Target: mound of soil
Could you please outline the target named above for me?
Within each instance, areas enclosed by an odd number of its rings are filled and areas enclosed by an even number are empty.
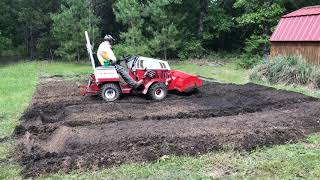
[[[251,150],[257,147],[281,144],[293,141],[320,130],[320,102],[316,99],[296,93],[281,91],[266,87],[253,84],[242,85],[224,84],[207,84],[197,93],[186,95],[171,93],[166,100],[161,102],[147,101],[143,95],[126,96],[114,103],[105,103],[98,97],[82,97],[78,95],[79,90],[76,82],[51,79],[42,82],[34,96],[32,103],[21,118],[21,123],[14,132],[18,142],[15,158],[24,168],[23,173],[26,177],[60,171],[68,172],[74,170],[95,170],[99,168],[117,165],[130,162],[140,162],[157,160],[165,155],[197,155],[221,149],[227,146],[240,150]]]

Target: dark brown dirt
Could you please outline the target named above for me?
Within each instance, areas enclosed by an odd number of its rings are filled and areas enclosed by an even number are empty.
[[[76,83],[54,79],[44,79],[33,98],[32,103],[21,118],[21,124],[15,129],[15,136],[18,142],[15,159],[24,167],[23,173],[26,177],[59,171],[84,170],[93,170],[103,167],[112,166],[130,162],[140,162],[157,160],[165,155],[197,155],[231,146],[238,150],[251,150],[257,147],[268,146],[292,142],[309,134],[320,131],[320,103],[317,99],[298,94],[274,89],[253,84],[242,85],[222,84],[207,84],[197,93],[186,95],[172,93],[165,101],[157,102],[145,100],[144,96],[138,95],[126,96],[114,103],[104,103],[97,97],[79,97]]]

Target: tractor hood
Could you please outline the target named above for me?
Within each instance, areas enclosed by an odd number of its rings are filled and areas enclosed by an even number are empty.
[[[140,56],[134,56],[127,61],[127,65],[129,69],[132,69],[132,71],[138,70],[151,69],[171,70],[169,65],[167,61],[165,61],[157,59]]]

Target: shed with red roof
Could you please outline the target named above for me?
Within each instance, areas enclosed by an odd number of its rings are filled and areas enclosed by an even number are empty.
[[[281,17],[280,21],[270,39],[271,43],[271,56],[286,55],[302,55],[308,62],[316,64],[320,64],[320,6],[315,6],[307,7],[303,8],[288,14]]]

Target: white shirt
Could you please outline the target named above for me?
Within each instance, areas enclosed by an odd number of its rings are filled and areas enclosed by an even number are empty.
[[[99,47],[97,52],[97,56],[101,64],[104,64],[104,61],[108,60],[112,60],[115,64],[116,60],[116,58],[111,48],[111,46],[109,42],[107,41],[105,41],[101,43]],[[102,53],[106,53],[108,57],[108,59],[104,59],[101,55]]]

